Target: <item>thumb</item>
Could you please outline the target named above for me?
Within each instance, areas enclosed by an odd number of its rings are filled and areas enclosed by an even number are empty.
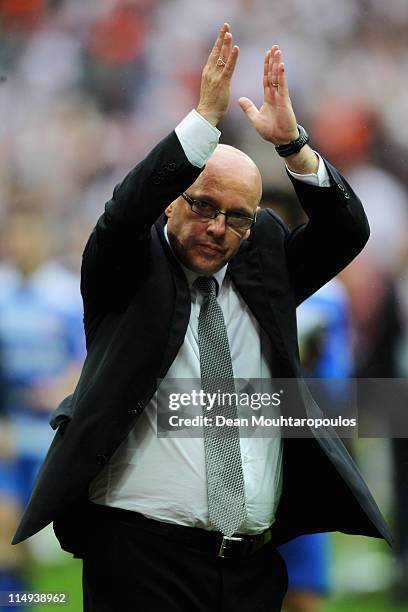
[[[245,97],[240,97],[242,98],[239,98],[238,102],[241,108],[251,122],[252,123],[256,118],[259,112],[257,108],[253,102],[249,99]]]

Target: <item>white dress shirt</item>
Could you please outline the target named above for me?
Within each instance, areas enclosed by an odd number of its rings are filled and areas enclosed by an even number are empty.
[[[206,473],[203,437],[183,438],[157,436],[157,405],[155,396],[145,408],[134,428],[90,486],[89,497],[93,502],[138,512],[150,518],[165,522],[212,530],[208,517]],[[279,436],[271,437],[241,437],[240,442],[247,509],[247,517],[239,529],[240,533],[253,534],[262,532],[273,523],[282,488],[282,441]],[[272,379],[268,359],[270,350],[269,341],[226,273],[226,266],[214,274],[219,286],[217,299],[223,312],[229,341],[235,379]],[[191,314],[184,341],[165,379],[200,379],[200,366],[198,340],[198,318],[203,297],[192,287],[197,274],[183,267],[190,288],[191,298]],[[220,132],[194,110],[176,127],[176,133],[189,161],[199,167],[205,165],[218,143]],[[318,174],[300,176],[300,180],[322,186],[329,184],[327,171],[320,157]]]

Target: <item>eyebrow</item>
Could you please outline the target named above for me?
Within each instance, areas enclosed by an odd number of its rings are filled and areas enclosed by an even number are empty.
[[[194,200],[206,202],[211,204],[218,209],[220,208],[219,204],[212,196],[208,196],[205,195],[198,197],[189,196]],[[228,211],[230,213],[237,213],[249,218],[254,218],[254,214],[251,214],[251,212],[245,209],[241,208],[235,208]]]

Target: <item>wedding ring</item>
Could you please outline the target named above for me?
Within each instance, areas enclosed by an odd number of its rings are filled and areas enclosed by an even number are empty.
[[[215,64],[219,67],[223,67],[226,65],[226,61],[225,63],[224,61],[220,56]]]

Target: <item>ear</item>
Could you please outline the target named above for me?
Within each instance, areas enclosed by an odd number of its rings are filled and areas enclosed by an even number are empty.
[[[251,229],[248,229],[245,233],[242,239],[243,240],[247,240],[249,238],[251,231]],[[257,206],[255,215],[256,214],[257,216],[261,210],[262,210],[260,206]]]
[[[172,216],[173,210],[173,203],[171,203],[164,211],[167,217],[170,218]]]

